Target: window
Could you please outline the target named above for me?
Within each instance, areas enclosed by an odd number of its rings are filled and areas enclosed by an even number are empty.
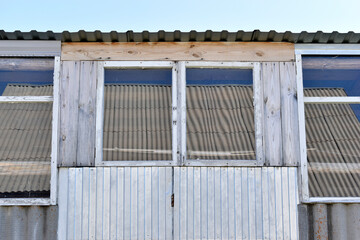
[[[241,165],[262,165],[262,145],[260,105],[256,102],[260,101],[259,81],[260,72],[258,64],[250,63],[146,62],[109,62],[99,63],[99,69],[97,109],[97,135],[96,164],[103,166],[177,166],[184,165],[199,166],[214,165],[218,166]]]
[[[322,52],[322,55],[317,55],[310,51],[305,51],[301,48],[297,51],[304,55],[297,55],[300,128],[302,169],[302,195],[304,201],[332,201],[336,202],[347,201],[360,201],[360,191],[360,92],[360,57],[349,55],[357,52],[345,51],[342,56],[332,50]]]
[[[59,43],[50,43],[50,47],[42,52],[42,45],[45,49],[48,44],[33,43],[33,45],[26,43],[24,48],[20,43],[12,42],[11,49],[22,46],[21,50],[8,57],[10,51],[0,51],[0,205],[43,205],[56,204],[56,188],[57,168],[56,164],[57,154],[57,148],[58,88],[59,69],[60,61],[59,57],[55,57],[53,52],[49,53],[49,50],[59,49]],[[38,57],[32,48],[39,50]]]

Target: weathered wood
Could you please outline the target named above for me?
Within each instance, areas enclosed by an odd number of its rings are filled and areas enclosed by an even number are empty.
[[[269,166],[281,166],[283,161],[282,152],[282,139],[281,120],[280,79],[279,67],[279,63],[262,63],[262,77],[264,85],[264,128],[265,150],[265,164]]]
[[[62,62],[60,81],[60,133],[59,146],[60,152],[59,161],[58,165],[63,166],[76,166],[77,149],[78,119],[79,90],[80,74],[80,62],[71,61]]]
[[[95,166],[95,123],[96,101],[96,82],[97,64],[94,62],[84,61],[80,63],[79,101],[78,106],[78,124],[77,147],[77,166]]]
[[[184,42],[146,42],[136,43],[132,42],[122,43],[110,43],[62,43],[62,47],[61,60],[170,60],[179,61],[183,60],[228,61],[294,61],[294,44],[288,43],[262,42]]]
[[[297,89],[295,71],[295,63],[286,62],[288,63],[282,62],[284,63],[280,63],[280,94],[281,98],[282,132],[283,154],[284,163],[283,164],[287,166],[297,166],[300,161],[299,144],[298,116],[296,89]]]

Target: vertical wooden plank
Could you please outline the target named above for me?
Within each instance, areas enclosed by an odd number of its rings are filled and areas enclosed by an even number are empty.
[[[138,169],[135,167],[130,168],[131,172],[130,173],[131,175],[130,180],[131,178],[130,188],[131,186],[130,199],[130,206],[129,206],[131,210],[131,220],[130,218],[131,224],[130,230],[131,232],[131,238],[134,239],[138,239],[138,207],[137,203],[138,199],[137,200],[138,190],[138,184],[137,186],[138,180]]]
[[[82,212],[83,214],[82,203],[83,199],[82,190],[83,186],[82,177],[82,173],[83,169],[81,168],[75,168],[75,183],[74,181],[75,189],[75,202],[75,209],[74,214],[75,212],[74,219],[74,239],[83,239],[82,234],[82,225],[83,217]]]
[[[109,229],[110,233],[110,239],[116,239],[117,237],[117,218],[118,208],[117,189],[117,182],[118,178],[117,169],[116,167],[115,167],[110,168],[110,217]]]
[[[186,228],[187,229],[186,236],[187,239],[193,239],[194,233],[194,185],[195,185],[194,180],[194,168],[192,167],[188,167],[186,172],[187,189],[186,190],[187,194],[186,203],[187,207]]]
[[[255,189],[254,188],[255,196],[254,202],[255,206],[255,215],[256,233],[255,238],[258,239],[263,239],[263,210],[262,185],[262,169],[260,168],[255,168],[254,171],[255,177],[255,181],[254,185]]]
[[[208,239],[215,239],[215,207],[216,209],[215,198],[216,195],[215,190],[215,182],[216,184],[215,175],[215,169],[214,167],[210,167],[208,168],[207,169],[207,178],[208,184],[207,189],[208,187],[208,193],[207,197],[208,205],[207,212],[208,210],[207,227],[207,233]]]
[[[238,168],[235,168],[234,180],[235,188],[234,194],[235,200],[235,210],[234,208],[235,214],[235,224],[234,222],[235,228],[235,238],[237,239],[241,239],[243,238],[243,234],[242,225],[243,225],[242,220],[243,215],[242,210],[242,178],[241,176],[242,172],[241,168],[236,167]]]
[[[90,168],[89,185],[89,217],[88,222],[89,220],[89,226],[88,231],[89,239],[95,239],[96,235],[97,214],[96,209],[97,204],[96,200],[97,196],[97,183],[96,185],[97,177],[97,168]]]
[[[180,211],[180,192],[180,168],[178,167],[174,167],[174,180],[173,184],[174,190],[174,210],[173,208],[174,213],[173,217],[174,221],[173,225],[174,229],[173,230],[174,234],[173,239],[179,239],[180,229],[180,215],[179,217]]]
[[[131,201],[131,168],[129,167],[125,167],[124,170],[124,190],[123,194],[124,198],[124,210],[123,208],[124,214],[124,218],[123,220],[124,226],[123,230],[124,234],[124,239],[130,239],[132,238],[131,225],[132,221],[131,217],[131,205],[130,207]]]
[[[282,134],[283,152],[284,166],[297,166],[300,161],[299,136],[298,120],[297,97],[297,87],[295,71],[295,64],[292,62],[280,62],[280,83],[281,91],[280,89],[281,103],[281,112]]]
[[[194,167],[193,183],[194,181],[193,196],[194,220],[193,219],[194,226],[194,230],[193,239],[200,239],[201,237],[201,218],[202,204],[201,200],[202,190],[200,174],[201,168],[197,167],[195,169]]]
[[[282,196],[283,222],[283,233],[284,239],[290,239],[291,237],[290,231],[290,227],[292,219],[290,217],[290,211],[289,192],[289,179],[290,181],[289,172],[289,168],[281,168],[282,175]]]
[[[276,235],[278,239],[284,239],[284,235],[283,228],[284,225],[283,220],[283,213],[284,209],[283,202],[283,191],[282,193],[283,187],[283,181],[281,168],[275,168],[275,193],[274,191],[275,197],[275,201],[276,229]]]
[[[166,190],[165,194],[166,200],[165,206],[166,212],[166,222],[165,220],[166,228],[166,232],[165,239],[173,239],[174,218],[174,209],[171,204],[172,200],[172,194],[174,193],[173,186],[173,181],[174,177],[173,168],[167,167],[166,169],[165,167],[166,174],[165,178],[166,184]]]
[[[214,229],[215,233],[214,238],[217,239],[221,239],[222,235],[222,210],[223,210],[221,206],[221,196],[222,192],[221,191],[221,168],[219,167],[215,167],[214,170],[214,219]]]
[[[263,226],[263,238],[266,239],[270,239],[270,229],[271,231],[270,222],[270,213],[269,184],[269,179],[268,172],[267,168],[263,168],[261,169],[262,179],[262,200],[263,218],[262,222]]]
[[[77,145],[78,115],[79,92],[80,70],[80,62],[72,61],[64,61],[62,65],[60,80],[60,123],[59,150],[60,148],[59,165],[62,166],[76,166],[77,149]]]
[[[96,80],[97,66],[96,62],[92,61],[81,61],[80,64],[79,96],[78,109],[78,118],[77,151],[77,166],[94,166],[95,162],[95,123],[96,101]]]
[[[179,239],[183,239],[188,237],[187,228],[188,208],[188,204],[187,199],[188,201],[187,183],[188,185],[187,178],[187,173],[188,169],[185,167],[180,167],[179,178],[179,187],[180,185],[179,192],[180,196],[179,205]]]
[[[227,197],[228,205],[228,233],[229,231],[227,238],[230,239],[235,239],[235,230],[236,232],[235,223],[235,218],[236,214],[235,207],[236,202],[235,201],[235,177],[234,172],[235,174],[235,168],[232,167],[230,168],[231,167],[227,168],[227,185],[228,199]]]
[[[137,173],[138,177],[137,184],[137,199],[138,217],[137,221],[138,227],[138,238],[140,239],[144,239],[145,237],[145,198],[148,196],[145,196],[145,169],[146,168],[142,167],[141,168],[137,168]]]
[[[96,205],[95,210],[96,208],[95,233],[95,238],[98,239],[102,239],[103,237],[103,229],[104,217],[104,213],[103,209],[104,205],[103,197],[104,193],[104,168],[96,168]]]
[[[241,181],[242,187],[241,185],[242,191],[241,200],[242,224],[242,238],[247,239],[248,239],[250,235],[250,231],[249,220],[250,220],[249,213],[250,215],[249,208],[249,183],[248,172],[247,168],[241,168]]]
[[[124,168],[117,168],[117,202],[117,226],[116,231],[117,239],[124,239],[124,221],[125,223],[124,214],[124,207],[125,209],[124,202],[124,197],[125,199],[124,191],[125,177]]]
[[[269,200],[269,238],[272,239],[276,239],[278,238],[276,228],[277,230],[277,218],[276,220],[277,215],[278,207],[276,204],[276,195],[275,197],[276,192],[275,192],[277,187],[275,181],[275,169],[271,167],[272,168],[267,168],[268,191],[269,197],[268,202]]]
[[[90,196],[90,183],[89,179],[90,175],[90,168],[82,168],[82,200],[82,227],[81,225],[82,231],[82,236],[80,236],[84,239],[89,239],[89,206],[90,200],[89,202]]]
[[[69,182],[68,174],[68,169],[66,168],[60,168],[59,171],[59,199],[58,203],[59,207],[58,224],[58,239],[67,239],[67,223],[68,203],[68,198],[69,194],[68,190]]]
[[[159,205],[158,212],[159,217],[158,232],[159,232],[158,239],[165,239],[166,230],[165,227],[166,216],[165,212],[166,208],[165,209],[166,204],[166,200],[164,196],[165,196],[164,192],[166,191],[165,187],[166,185],[165,172],[165,168],[161,167],[159,168],[158,169],[158,180],[159,178],[158,185],[159,190],[158,193],[158,207]]]
[[[75,195],[76,188],[75,181],[75,168],[69,168],[68,172],[69,172],[68,178],[69,178],[68,194],[69,198],[68,204],[67,215],[67,223],[68,227],[67,232],[67,238],[73,238],[75,239]]]
[[[151,172],[152,178],[152,182],[151,180],[152,186],[151,185],[152,191],[151,195],[152,207],[152,213],[151,217],[152,227],[152,238],[154,239],[158,239],[159,237],[159,227],[158,229],[159,223],[159,175],[159,168],[157,167],[153,167],[151,168],[152,174]]]
[[[110,201],[111,197],[110,196],[111,192],[110,190],[111,188],[110,181],[111,183],[110,168],[103,168],[103,210],[102,208],[103,216],[102,239],[109,239],[110,233],[109,229],[110,227],[110,213],[112,210],[112,206],[110,205]]]
[[[290,208],[289,206],[290,216],[290,233],[291,239],[298,239],[298,206],[298,197],[297,192],[298,194],[297,175],[297,168],[289,168],[289,191],[288,189],[289,196],[289,200]]]
[[[266,165],[271,166],[282,166],[282,138],[281,121],[280,90],[279,67],[279,63],[262,63],[262,76],[264,87],[264,128],[265,150],[265,161]]]
[[[248,178],[248,196],[249,220],[249,239],[255,239],[256,237],[256,199],[256,195],[255,191],[256,187],[255,182],[255,169],[253,168],[247,168]]]
[[[228,239],[229,237],[229,213],[228,184],[228,168],[220,168],[220,203],[219,208],[221,211],[221,233],[220,238],[223,239]]]
[[[146,167],[145,170],[145,183],[144,181],[145,189],[145,201],[144,206],[145,204],[145,210],[144,214],[145,214],[144,218],[145,232],[145,239],[152,239],[152,200],[151,196],[152,190],[152,172],[151,167]]]
[[[202,239],[207,239],[208,221],[208,181],[207,174],[208,168],[199,168],[200,170],[200,184],[201,188],[200,193],[200,200],[201,204],[200,209],[201,207],[200,214],[200,223],[201,221],[200,232],[201,236],[199,237]]]

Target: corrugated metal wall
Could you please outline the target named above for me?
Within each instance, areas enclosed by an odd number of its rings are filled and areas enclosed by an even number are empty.
[[[300,237],[301,240],[314,239],[351,240],[360,238],[360,204],[315,204],[311,205],[299,205]]]
[[[232,168],[168,167],[140,167],[124,168],[120,167],[102,168],[60,168],[59,212],[59,239],[108,239],[112,238],[127,239],[172,239],[198,238],[219,239],[252,239],[256,238],[273,239],[297,239],[298,233],[297,210],[298,199],[297,192],[297,173],[296,168]],[[171,196],[174,192],[174,208],[171,207]]]
[[[0,239],[12,240],[21,240],[25,239],[28,240],[51,239],[57,239],[58,215],[58,206],[46,207],[33,206],[29,207],[13,207],[0,207]]]
[[[172,168],[157,167],[121,168],[61,168],[59,178],[60,185],[59,194],[59,239],[151,239],[168,239],[172,238],[172,210],[171,206],[172,184]]]
[[[174,168],[174,189],[175,197],[174,220],[174,239],[274,239],[297,239],[298,230],[297,213],[298,198],[297,193],[297,173],[296,168],[218,168],[180,168]]]

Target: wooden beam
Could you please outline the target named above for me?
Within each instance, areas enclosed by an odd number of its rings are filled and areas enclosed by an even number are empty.
[[[114,60],[137,61],[165,61],[163,60],[172,61],[276,61],[294,61],[294,44],[288,43],[260,42],[144,42],[136,43],[132,42],[120,43],[121,42],[111,43],[108,42],[104,43],[62,43],[62,47],[61,60]]]

